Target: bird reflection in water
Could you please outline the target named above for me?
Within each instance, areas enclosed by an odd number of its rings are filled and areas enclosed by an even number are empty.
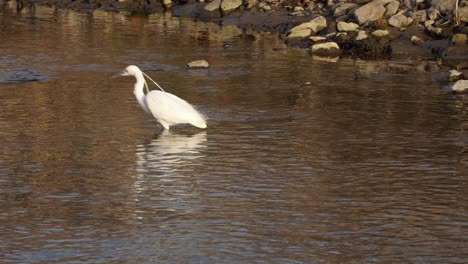
[[[169,131],[163,131],[162,133],[145,144],[137,145],[136,155],[137,171],[144,174],[151,174],[157,176],[165,176],[177,174],[186,171],[193,171],[193,167],[197,165],[196,159],[198,159],[204,156],[202,150],[206,148],[206,130],[192,135],[174,133]]]
[[[132,191],[134,198],[134,202],[138,204],[138,210],[134,212],[137,219],[143,220],[143,218],[160,218],[173,217],[180,214],[184,215],[195,209],[198,198],[198,179],[197,175],[203,173],[199,170],[203,168],[201,159],[205,156],[204,151],[207,146],[207,133],[204,131],[191,135],[175,133],[171,131],[163,131],[162,133],[145,144],[137,145],[136,154],[136,176],[132,187]]]

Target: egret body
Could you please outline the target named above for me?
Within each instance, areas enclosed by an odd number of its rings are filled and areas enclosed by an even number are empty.
[[[147,86],[144,74],[137,66],[129,65],[121,74],[121,76],[133,76],[137,79],[134,85],[134,94],[141,108],[156,119],[166,130],[169,130],[170,126],[178,124],[190,124],[199,128],[207,128],[205,117],[201,114],[190,104],[184,100],[170,93],[163,91],[156,90],[150,91],[148,90],[147,94],[144,93],[144,87]]]

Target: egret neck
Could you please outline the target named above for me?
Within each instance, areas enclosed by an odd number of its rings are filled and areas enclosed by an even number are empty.
[[[147,106],[145,95],[143,90],[145,81],[143,75],[140,73],[134,77],[136,77],[136,82],[134,85],[134,94],[141,108],[146,112],[150,114],[150,112]]]

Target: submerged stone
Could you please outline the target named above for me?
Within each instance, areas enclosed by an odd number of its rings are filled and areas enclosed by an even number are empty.
[[[0,72],[0,83],[19,82],[23,82],[42,81],[47,79],[49,78],[45,75],[40,74],[32,70],[26,69],[14,69],[4,73]]]
[[[467,44],[467,39],[468,39],[467,35],[463,34],[454,34],[452,38],[452,42],[456,45],[462,46]]]

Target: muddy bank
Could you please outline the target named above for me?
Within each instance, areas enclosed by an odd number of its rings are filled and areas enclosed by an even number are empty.
[[[216,0],[209,1],[201,0],[69,0],[62,1],[47,0],[17,0],[19,10],[35,3],[88,12],[97,9],[116,12],[142,13],[171,12],[176,16],[187,17],[205,21],[213,21],[225,25],[235,25],[249,32],[271,32],[279,34],[287,45],[307,49],[313,55],[336,57],[341,56],[349,56],[366,60],[385,59],[419,61],[436,61],[441,68],[460,70],[467,77],[468,61],[467,37],[468,33],[468,0],[455,1],[451,0],[359,0],[355,1],[337,0],[318,1],[314,0]]]

